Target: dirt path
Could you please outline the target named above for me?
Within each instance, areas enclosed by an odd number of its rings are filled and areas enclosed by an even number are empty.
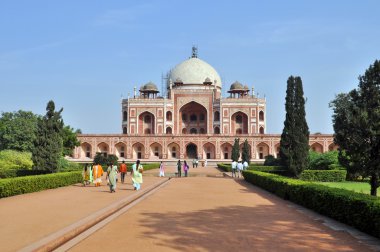
[[[362,244],[345,232],[335,231],[317,221],[287,205],[287,202],[266,193],[244,182],[226,178],[196,177],[173,179],[161,189],[74,247],[71,251],[238,251],[363,251],[370,251],[368,246]]]
[[[130,181],[130,176],[128,176],[125,184],[118,183],[117,192],[111,194],[104,181],[102,187],[84,187],[80,184],[76,185],[33,193],[0,199],[0,214],[1,218],[0,237],[0,251],[15,251],[41,239],[46,236],[82,219],[95,212],[106,207],[111,204],[129,196],[136,194]],[[142,186],[143,189],[158,182],[163,179],[155,177],[146,177]]]

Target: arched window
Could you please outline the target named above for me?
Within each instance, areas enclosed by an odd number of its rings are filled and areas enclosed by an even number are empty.
[[[260,121],[264,121],[264,113],[265,112],[261,111],[259,113],[259,119]]]
[[[123,121],[127,121],[128,119],[128,113],[129,112],[125,111],[123,113]]]
[[[185,122],[187,121],[187,114],[182,114],[182,121]]]
[[[182,134],[187,134],[187,129],[185,128],[182,129]]]
[[[146,115],[144,118],[144,122],[147,123],[151,123],[151,116],[150,115]]]
[[[204,121],[205,120],[205,116],[202,112],[200,115],[200,121]]]
[[[193,122],[197,121],[197,115],[193,114],[190,116],[190,121]]]
[[[190,134],[197,134],[197,129],[193,128],[191,129],[190,130]]]
[[[264,134],[264,128],[262,127],[260,127],[259,132],[260,134]]]
[[[168,121],[172,121],[172,112],[170,111],[169,110],[166,114],[166,120]]]
[[[214,121],[220,121],[220,115],[219,111],[215,111],[214,114]]]
[[[172,147],[172,153],[171,151],[172,158],[176,158],[176,147]]]
[[[200,129],[200,134],[205,134],[205,129],[203,128]]]
[[[127,127],[123,127],[123,134],[127,134]]]
[[[241,124],[243,120],[241,115],[237,115],[236,118],[236,123]]]
[[[214,134],[220,134],[220,128],[219,127],[215,127],[214,130]]]
[[[172,128],[171,127],[167,127],[166,130],[166,134],[172,134]]]

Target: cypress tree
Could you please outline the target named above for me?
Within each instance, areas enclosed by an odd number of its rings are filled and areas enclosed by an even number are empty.
[[[232,150],[232,154],[231,157],[232,161],[238,161],[240,156],[239,140],[239,138],[235,138],[234,143]]]
[[[303,88],[302,81],[300,77],[296,77],[295,80],[295,122],[296,130],[294,131],[296,142],[293,149],[294,153],[295,161],[295,174],[298,178],[298,175],[308,166],[309,142],[309,130],[308,125],[306,120],[305,103]]]
[[[62,155],[63,149],[62,133],[63,127],[63,121],[61,117],[62,107],[59,111],[55,111],[55,105],[53,101],[49,101],[46,108],[46,115],[39,119],[38,122],[36,138],[35,143],[35,147],[32,152],[32,158],[34,165],[34,169],[41,170],[46,170],[52,172],[57,172],[58,168],[58,162]]]
[[[290,76],[288,79],[287,84],[285,107],[286,113],[283,131],[281,136],[280,145],[280,154],[281,164],[290,170],[293,165],[293,152],[291,151],[292,147],[293,149],[294,139],[293,140],[295,128],[294,121],[295,123],[294,114],[294,96],[295,90],[294,77]]]
[[[303,96],[303,92],[302,81],[300,77],[296,77],[290,76],[287,82],[286,101],[285,105],[286,113],[286,118],[284,122],[284,128],[281,136],[280,147],[280,154],[281,162],[289,171],[294,176],[298,177],[303,170],[308,164],[309,136],[309,129],[306,121],[305,104],[305,100]]]
[[[243,162],[246,161],[249,163],[250,163],[250,159],[251,159],[249,147],[247,139],[246,138],[243,145],[242,154],[242,160]]]

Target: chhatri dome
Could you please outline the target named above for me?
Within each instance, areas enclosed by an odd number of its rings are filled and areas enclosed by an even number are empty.
[[[219,75],[215,69],[210,65],[206,62],[202,60],[197,57],[197,48],[193,47],[192,57],[184,61],[177,65],[172,69],[169,77],[170,81],[174,83],[174,85],[179,84],[181,88],[184,88],[192,86],[193,87],[197,85],[210,85],[214,86],[216,84],[217,89],[221,89],[222,85],[221,79]]]

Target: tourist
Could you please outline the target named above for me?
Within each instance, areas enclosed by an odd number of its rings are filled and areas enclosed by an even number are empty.
[[[99,164],[95,164],[93,167],[93,178],[95,186],[96,187],[102,186],[101,185],[102,181],[101,178],[104,172],[101,165]]]
[[[180,177],[181,177],[181,162],[182,161],[178,160],[177,165],[177,176]]]
[[[249,166],[247,161],[244,161],[243,166],[243,170],[248,170],[248,168]]]
[[[183,168],[185,176],[186,178],[188,174],[189,166],[187,164],[186,160],[184,160]]]
[[[196,159],[194,159],[193,158],[192,163],[193,168],[195,168],[196,164]]]
[[[164,177],[165,176],[164,173],[164,166],[162,161],[161,161],[159,169],[159,177]]]
[[[237,163],[234,159],[231,165],[232,175],[232,177],[236,177],[236,175]]]
[[[121,183],[124,183],[125,176],[127,171],[127,164],[126,166],[125,161],[122,161],[122,162],[119,167],[119,170],[121,179]]]
[[[111,194],[113,192],[117,192],[115,191],[116,187],[116,181],[118,170],[116,165],[109,164],[107,171],[108,182],[109,184]]]
[[[197,169],[199,161],[197,157],[196,160],[195,168],[196,167]]]
[[[237,165],[237,172],[238,177],[239,179],[240,175],[242,175],[243,165],[241,161],[239,161]]]
[[[132,169],[132,180],[134,188],[134,190],[140,190],[141,186],[142,182],[143,184],[142,174],[143,168],[141,164],[140,165],[140,160],[137,160],[135,164],[133,164]]]
[[[207,167],[207,159],[205,159],[204,163],[204,167]]]
[[[90,167],[89,169],[88,164],[85,164],[84,169],[82,173],[83,181],[83,186],[85,186],[89,184],[90,180]]]

